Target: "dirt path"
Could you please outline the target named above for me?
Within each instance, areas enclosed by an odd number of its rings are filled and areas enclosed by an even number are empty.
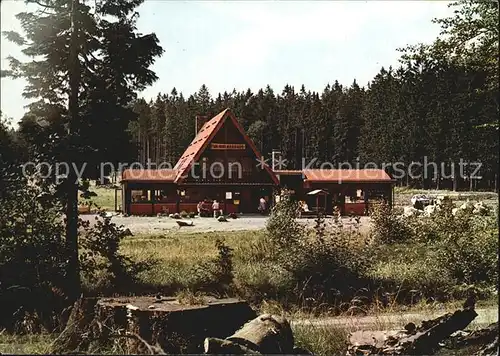
[[[335,326],[344,327],[355,330],[361,329],[368,330],[385,330],[393,328],[401,328],[410,321],[415,323],[434,318],[444,314],[450,311],[444,310],[442,311],[428,311],[420,313],[383,314],[375,316],[332,317],[328,318],[302,319],[292,320],[292,324],[301,325],[328,326]],[[476,309],[478,315],[469,327],[482,327],[498,321],[498,307],[492,307],[490,308],[480,308]]]
[[[160,234],[165,232],[180,231],[183,233],[193,233],[223,231],[231,231],[260,230],[265,228],[268,217],[257,215],[244,215],[236,219],[231,219],[227,222],[219,222],[213,218],[202,218],[196,217],[193,219],[181,219],[184,221],[193,221],[194,226],[184,227],[180,228],[174,219],[167,217],[144,217],[134,216],[124,217],[121,215],[116,215],[112,217],[112,222],[130,229],[133,234]],[[360,224],[360,231],[363,233],[368,232],[370,227],[370,219],[367,217],[361,217]],[[346,229],[354,228],[353,222],[348,218],[341,218]],[[314,218],[305,219],[299,219],[300,222],[310,226],[314,226]],[[91,223],[95,221],[95,215],[90,214],[88,215],[81,215],[82,219],[90,221]]]

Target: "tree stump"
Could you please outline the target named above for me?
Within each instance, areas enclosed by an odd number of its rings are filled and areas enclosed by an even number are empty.
[[[149,297],[89,298],[81,299],[75,303],[65,329],[53,344],[51,353],[98,352],[104,346],[118,341],[130,354],[189,353],[201,353],[203,349],[203,340],[210,335],[223,338],[235,332],[241,325],[255,317],[255,313],[246,302],[235,299],[218,299],[211,297],[207,297],[202,305],[188,305],[182,304],[175,298]]]
[[[232,298],[218,299],[206,296],[204,304],[196,305],[181,304],[176,298],[148,297],[141,297],[121,298],[101,299],[98,303],[98,310],[108,310],[114,315],[113,324],[122,328],[126,335],[131,336],[126,338],[127,350],[131,353],[151,353],[151,345],[168,353],[201,353],[203,345],[203,340],[208,336],[225,337],[231,334],[243,324],[257,315],[246,302]],[[109,315],[109,312],[104,312],[103,315]]]
[[[204,346],[204,350],[206,354],[290,354],[294,353],[294,340],[292,331],[290,325],[286,319],[282,317],[267,314],[263,314],[247,323],[232,335],[226,339],[210,338],[205,339]]]
[[[84,336],[85,332],[88,330],[94,318],[94,313],[97,301],[97,298],[80,298],[75,302],[73,306],[65,328],[53,343],[51,349],[51,354],[57,354],[81,351],[82,349],[86,349],[90,343],[90,339]]]

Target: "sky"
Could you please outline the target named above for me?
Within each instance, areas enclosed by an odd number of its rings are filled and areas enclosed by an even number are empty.
[[[142,33],[156,33],[165,52],[155,63],[152,68],[159,77],[159,81],[138,95],[149,99],[160,93],[169,93],[174,86],[186,96],[196,92],[202,84],[207,85],[213,97],[219,92],[250,89],[254,91],[269,85],[279,94],[287,83],[299,89],[303,83],[307,90],[322,91],[326,85],[337,80],[344,85],[350,85],[355,78],[360,85],[366,85],[382,67],[397,66],[400,55],[396,49],[411,44],[432,42],[439,33],[439,26],[430,22],[434,18],[446,17],[453,11],[447,7],[448,1],[267,1],[260,0],[243,1],[202,1],[146,0],[139,8],[138,30]],[[22,97],[25,80],[1,78],[1,112],[17,121],[23,116],[28,100]],[[1,31],[22,30],[14,15],[25,10],[26,6],[22,0],[3,0],[1,4]],[[27,60],[21,55],[20,47],[1,38],[1,69],[7,69],[7,56]]]

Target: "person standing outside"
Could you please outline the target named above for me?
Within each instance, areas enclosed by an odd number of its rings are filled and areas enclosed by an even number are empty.
[[[266,210],[266,199],[265,201],[264,197],[261,197],[259,203],[259,212],[260,210],[261,214],[265,214]]]
[[[212,205],[213,215],[214,213],[214,218],[217,218],[218,214],[222,215],[222,209],[220,209],[220,205],[218,201],[216,200],[214,200]]]

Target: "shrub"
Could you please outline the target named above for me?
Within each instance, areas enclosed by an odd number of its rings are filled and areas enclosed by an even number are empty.
[[[15,185],[11,184],[8,193],[3,194],[0,206],[0,302],[2,306],[0,313],[0,324],[13,331],[26,315],[35,320],[39,331],[42,325],[48,330],[52,330],[65,321],[57,317],[71,303],[65,294],[68,288],[68,251],[66,247],[64,219],[61,214],[61,205],[56,197],[54,189],[49,185],[41,187],[19,175]],[[116,288],[130,287],[136,273],[150,265],[133,263],[119,253],[119,243],[124,235],[123,229],[111,223],[110,219],[102,215],[92,227],[87,223],[80,223],[84,231],[79,237],[80,247],[83,251],[80,256],[81,275],[95,281],[99,275],[106,279],[104,283]]]
[[[373,226],[372,233],[375,240],[380,243],[393,243],[406,241],[410,240],[414,237],[413,232],[408,223],[409,219],[405,220],[388,206],[387,204],[384,203],[378,204],[372,207],[370,214]]]
[[[462,215],[454,220],[462,221],[458,224],[454,224],[455,229],[450,229],[437,244],[438,248],[438,252],[437,257],[440,264],[447,269],[453,278],[459,283],[497,285],[498,279],[498,224],[496,218],[490,217],[466,216]],[[458,225],[467,225],[468,229],[463,229]]]
[[[349,331],[345,328],[327,325],[310,323],[302,323],[304,324],[293,325],[292,327],[296,346],[302,348],[311,352],[315,355],[327,356],[330,355],[338,355],[345,354],[347,350]]]
[[[227,292],[233,284],[234,275],[233,272],[233,249],[228,246],[221,240],[217,238],[215,245],[218,251],[217,256],[209,261],[196,265],[192,269],[192,278],[191,287],[195,290],[204,290],[221,294]]]
[[[305,301],[309,300],[315,302],[329,302],[342,299],[349,299],[355,295],[358,290],[368,286],[369,281],[363,277],[365,269],[370,263],[369,240],[361,235],[358,230],[348,231],[343,226],[341,220],[333,219],[326,220],[320,216],[316,220],[316,227],[306,235],[295,248],[290,250],[282,262],[283,267],[292,274],[297,284],[297,291]]]
[[[67,262],[68,256],[65,244],[65,230],[58,211],[60,207],[56,205],[42,205],[38,199],[41,195],[39,189],[33,186],[25,185],[9,192],[9,196],[4,195],[0,205],[0,303],[2,307],[0,313],[0,322],[10,330],[27,314],[36,314],[38,319],[49,330],[55,327],[55,315],[64,308],[65,298],[61,290],[65,290]]]
[[[80,254],[80,262],[83,277],[103,292],[107,290],[115,292],[129,291],[138,283],[137,276],[140,273],[151,268],[156,263],[152,258],[137,262],[120,253],[119,248],[121,240],[128,235],[123,226],[118,226],[111,222],[111,217],[106,216],[105,212],[101,211],[97,217],[94,225],[80,220],[80,224],[83,228],[79,241],[81,249],[83,250]]]
[[[283,249],[293,248],[304,235],[304,227],[296,220],[298,205],[291,197],[288,191],[283,191],[279,197],[279,202],[276,203],[271,210],[271,214],[266,226],[267,236],[273,246]]]
[[[295,284],[295,293],[304,303],[330,301],[341,295],[344,299],[366,285],[366,281],[362,277],[366,258],[371,255],[365,251],[366,246],[358,228],[351,232],[344,229],[340,219],[336,218],[331,219],[327,222],[323,216],[319,215],[316,220],[316,225],[312,231],[307,230],[296,219],[296,206],[287,195],[284,195],[272,210],[267,229],[267,235],[276,252],[275,258],[279,266],[290,274]]]
[[[476,216],[471,209],[463,209],[460,214],[452,214],[454,206],[451,201],[445,200],[436,212],[428,217],[412,217],[399,220],[392,226],[392,217],[383,219],[379,217],[378,226],[387,227],[382,232],[374,231],[376,237],[391,236],[391,231],[405,231],[411,239],[402,240],[402,243],[394,244],[394,238],[385,238],[384,241],[392,241],[390,246],[381,246],[380,251],[385,251],[385,256],[379,253],[377,258],[378,262],[371,268],[370,276],[381,279],[388,285],[391,281],[401,290],[408,290],[413,289],[426,296],[458,296],[463,287],[473,285],[482,289],[497,285],[498,277],[497,267],[498,257],[498,224],[495,218],[490,216]],[[395,224],[396,228],[390,230]]]

